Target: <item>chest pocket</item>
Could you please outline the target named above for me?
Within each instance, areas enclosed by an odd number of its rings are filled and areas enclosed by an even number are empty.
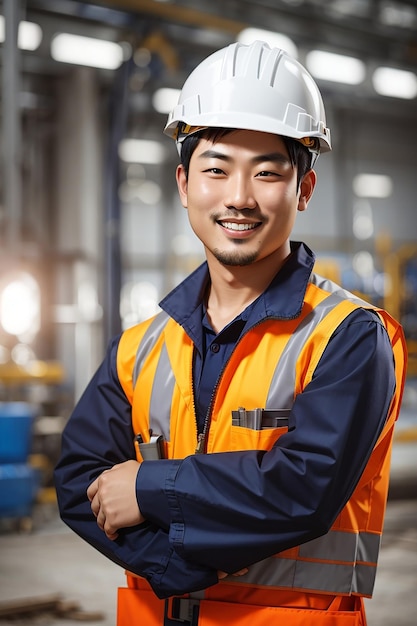
[[[232,425],[231,430],[231,447],[232,451],[249,450],[270,450],[280,437],[288,431],[288,426],[258,430]]]
[[[290,409],[256,409],[247,411],[241,407],[236,411],[232,411],[231,444],[232,451],[249,449],[270,450],[279,437],[288,430],[288,418],[290,413]]]

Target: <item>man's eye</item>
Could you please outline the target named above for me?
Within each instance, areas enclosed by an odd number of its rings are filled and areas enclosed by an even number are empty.
[[[262,171],[258,173],[257,176],[262,177],[270,177],[277,176],[279,175],[275,172],[267,171]]]
[[[207,170],[203,170],[206,172],[215,174],[219,175],[225,173],[219,168],[214,167],[212,168],[208,168]]]

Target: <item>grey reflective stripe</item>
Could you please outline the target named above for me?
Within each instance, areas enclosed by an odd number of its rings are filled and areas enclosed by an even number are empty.
[[[171,401],[175,383],[175,379],[168,356],[166,347],[164,343],[161,350],[155,375],[152,388],[150,404],[150,426],[154,433],[160,434],[164,436],[165,440],[170,441],[170,411]]]
[[[330,293],[337,294],[340,296],[340,299],[349,300],[362,307],[367,308],[374,308],[370,303],[360,298],[351,292],[342,288],[337,284],[332,281],[317,274],[312,273],[310,277],[310,281],[309,282]]]
[[[294,398],[296,367],[300,352],[311,334],[318,325],[334,308],[338,304],[345,299],[341,297],[340,293],[335,292],[331,294],[315,307],[302,321],[291,336],[284,349],[275,370],[269,391],[266,406],[269,408],[289,408],[293,405]]]
[[[282,558],[278,555],[269,558],[250,566],[248,573],[240,577],[231,577],[227,580],[236,584],[250,584],[260,586],[271,587],[304,589],[308,591],[322,591],[337,594],[354,593],[362,595],[372,595],[376,572],[376,564],[380,539],[379,535],[368,533],[351,533],[336,531],[330,531],[324,536],[302,545],[298,548],[300,559]],[[369,560],[363,559],[364,555],[369,555]]]
[[[297,562],[297,565],[294,580],[294,587],[298,589],[307,589],[338,594],[348,594],[371,595],[375,580],[376,572],[376,566],[368,567],[363,580],[358,580],[355,565],[350,565],[334,563],[327,563],[307,562]]]
[[[357,559],[359,535],[355,533],[350,533],[335,531],[331,531],[325,535],[303,544],[299,548],[299,553],[302,558],[322,559],[349,562],[353,562]]]
[[[153,347],[156,340],[159,336],[169,319],[169,315],[162,310],[153,320],[146,331],[138,347],[135,360],[132,377],[133,381],[133,388],[134,388],[143,364],[146,358]]]
[[[359,534],[358,549],[357,561],[364,563],[377,563],[378,559],[381,540],[381,535],[372,533],[363,533],[365,532]]]
[[[375,582],[376,572],[376,565],[369,566],[369,565],[358,563],[355,568],[354,573],[354,578],[352,583],[352,587],[353,591],[362,595],[371,597],[373,592]]]

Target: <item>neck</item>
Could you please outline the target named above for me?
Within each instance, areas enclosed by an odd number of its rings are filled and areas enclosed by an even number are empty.
[[[229,323],[264,292],[285,261],[288,255],[284,258],[276,259],[263,259],[247,266],[224,266],[215,259],[207,257],[211,281],[207,302],[207,314],[214,330],[218,333]]]

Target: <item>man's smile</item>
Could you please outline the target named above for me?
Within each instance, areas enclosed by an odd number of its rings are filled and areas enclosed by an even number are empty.
[[[254,223],[248,223],[234,222],[224,221],[218,220],[217,223],[223,227],[229,230],[240,231],[245,231],[254,230],[262,224],[260,222]]]

